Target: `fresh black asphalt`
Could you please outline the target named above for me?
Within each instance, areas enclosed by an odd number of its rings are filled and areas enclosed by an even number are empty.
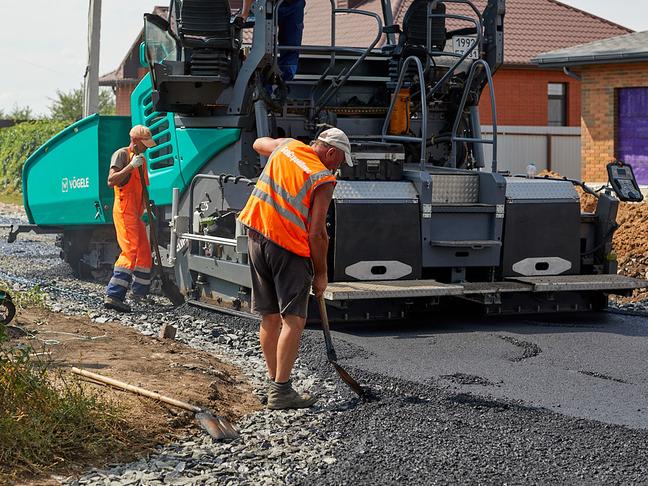
[[[348,401],[326,424],[327,433],[341,438],[334,452],[337,462],[309,478],[308,484],[648,484],[648,435],[647,390],[648,322],[646,318],[599,313],[566,316],[487,319],[436,318],[394,326],[383,323],[346,326],[333,332],[340,363],[358,380],[382,395],[379,402],[361,403],[347,390]],[[321,333],[313,327],[305,335],[302,358],[318,373],[329,376],[333,374],[324,357]]]

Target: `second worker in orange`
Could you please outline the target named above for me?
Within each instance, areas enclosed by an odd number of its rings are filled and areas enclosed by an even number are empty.
[[[315,404],[316,398],[307,394],[301,394],[293,389],[290,377],[299,349],[301,337],[305,324],[311,286],[316,297],[322,295],[328,284],[327,269],[328,235],[326,229],[326,217],[336,181],[334,174],[344,160],[352,166],[350,142],[344,132],[334,127],[322,132],[310,146],[293,139],[274,139],[266,137],[257,139],[252,147],[261,155],[270,157],[239,219],[248,229],[248,245],[252,282],[252,309],[262,315],[260,340],[267,368],[269,382],[267,407],[271,409],[304,408]]]

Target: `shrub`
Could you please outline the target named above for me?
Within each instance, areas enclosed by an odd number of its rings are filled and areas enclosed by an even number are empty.
[[[68,471],[77,464],[93,463],[112,456],[138,439],[139,435],[128,422],[125,410],[82,384],[78,377],[70,375],[63,370],[60,363],[41,359],[31,346],[10,341],[4,327],[0,324],[0,484],[8,483],[27,477],[36,477],[56,471]],[[27,291],[11,291],[13,299],[18,308],[42,307],[44,293],[37,286]],[[7,284],[0,280],[0,288],[7,288]]]
[[[11,193],[21,192],[22,167],[27,158],[44,143],[57,133],[66,127],[69,123],[64,121],[44,120],[37,120],[17,124],[11,127],[0,129],[0,192]]]
[[[46,292],[38,284],[26,290],[14,291],[9,282],[0,279],[0,290],[8,292],[12,296],[12,300],[16,307],[20,309],[31,308],[41,308],[45,307]]]
[[[33,349],[26,347],[8,348],[6,342],[4,348],[0,343],[0,483],[17,479],[26,475],[40,475],[61,468],[67,469],[76,462],[92,461],[105,456],[120,448],[131,431],[123,418],[123,411],[118,407],[101,399],[97,395],[86,390],[77,379],[69,380],[60,369],[52,371],[46,363],[32,358]]]

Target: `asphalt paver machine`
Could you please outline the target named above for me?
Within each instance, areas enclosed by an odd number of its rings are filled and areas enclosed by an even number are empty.
[[[149,125],[159,145],[148,151],[151,196],[158,208],[158,224],[170,243],[163,250],[164,265],[175,274],[176,282],[190,300],[234,312],[249,312],[250,292],[246,230],[236,220],[266,162],[251,149],[259,136],[288,137],[310,142],[325,127],[336,126],[347,132],[353,144],[354,167],[341,167],[328,217],[330,285],[324,294],[331,320],[396,319],[446,306],[463,309],[469,303],[496,314],[582,311],[604,308],[609,294],[626,294],[648,282],[617,275],[611,248],[619,199],[610,193],[598,193],[596,213],[581,213],[578,193],[571,181],[513,176],[499,170],[495,100],[492,76],[504,61],[505,0],[489,0],[482,11],[469,0],[412,0],[397,23],[389,0],[381,0],[381,11],[342,8],[333,0],[323,22],[330,26],[330,45],[279,46],[277,13],[282,1],[257,0],[248,22],[231,15],[228,0],[173,0],[167,18],[146,14],[141,57],[150,70],[132,95],[132,122]],[[366,46],[337,45],[336,36],[340,18],[357,18],[358,31],[371,32]],[[81,260],[97,264],[115,258],[104,244],[86,235]],[[282,51],[299,50],[299,67],[294,80],[282,81],[277,62]],[[478,106],[484,90],[488,90],[494,128],[489,138],[481,135]],[[98,202],[97,215],[108,205]],[[75,247],[68,233],[67,248]]]

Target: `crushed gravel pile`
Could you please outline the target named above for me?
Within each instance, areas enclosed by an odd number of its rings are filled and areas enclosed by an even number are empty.
[[[325,358],[321,330],[309,329],[305,334],[296,373],[297,385],[309,388],[322,397],[318,405],[306,411],[272,412],[264,410],[251,415],[239,424],[243,439],[231,444],[219,444],[202,435],[162,447],[138,461],[93,470],[79,478],[61,478],[69,484],[148,484],[300,485],[511,484],[644,484],[648,473],[648,432],[569,417],[516,402],[483,398],[455,392],[439,383],[413,383],[350,368],[346,369],[381,398],[379,402],[361,403],[340,381]],[[0,277],[23,289],[38,281],[49,294],[53,311],[85,314],[99,322],[114,319],[147,335],[155,335],[165,322],[178,326],[178,338],[190,345],[220,355],[244,369],[256,390],[263,391],[265,374],[257,336],[258,322],[187,307],[171,311],[159,297],[160,305],[142,307],[139,314],[124,316],[103,310],[100,305],[103,286],[73,279],[66,265],[60,261],[51,236],[21,236],[18,244],[8,245],[0,240]],[[367,352],[339,339],[336,344],[340,363]],[[454,374],[455,381],[476,380],[473,376]]]
[[[620,227],[617,231],[614,238],[614,247],[617,254],[619,266],[619,270],[626,275],[642,278],[648,278],[648,203],[621,203],[617,220]]]
[[[634,203],[620,202],[617,220],[619,227],[615,233],[613,240],[613,246],[617,259],[619,273],[631,277],[648,279],[648,202]],[[596,208],[596,197],[581,192],[581,207],[583,211],[594,212]],[[640,301],[648,298],[648,292],[642,292],[636,291],[631,301]]]

